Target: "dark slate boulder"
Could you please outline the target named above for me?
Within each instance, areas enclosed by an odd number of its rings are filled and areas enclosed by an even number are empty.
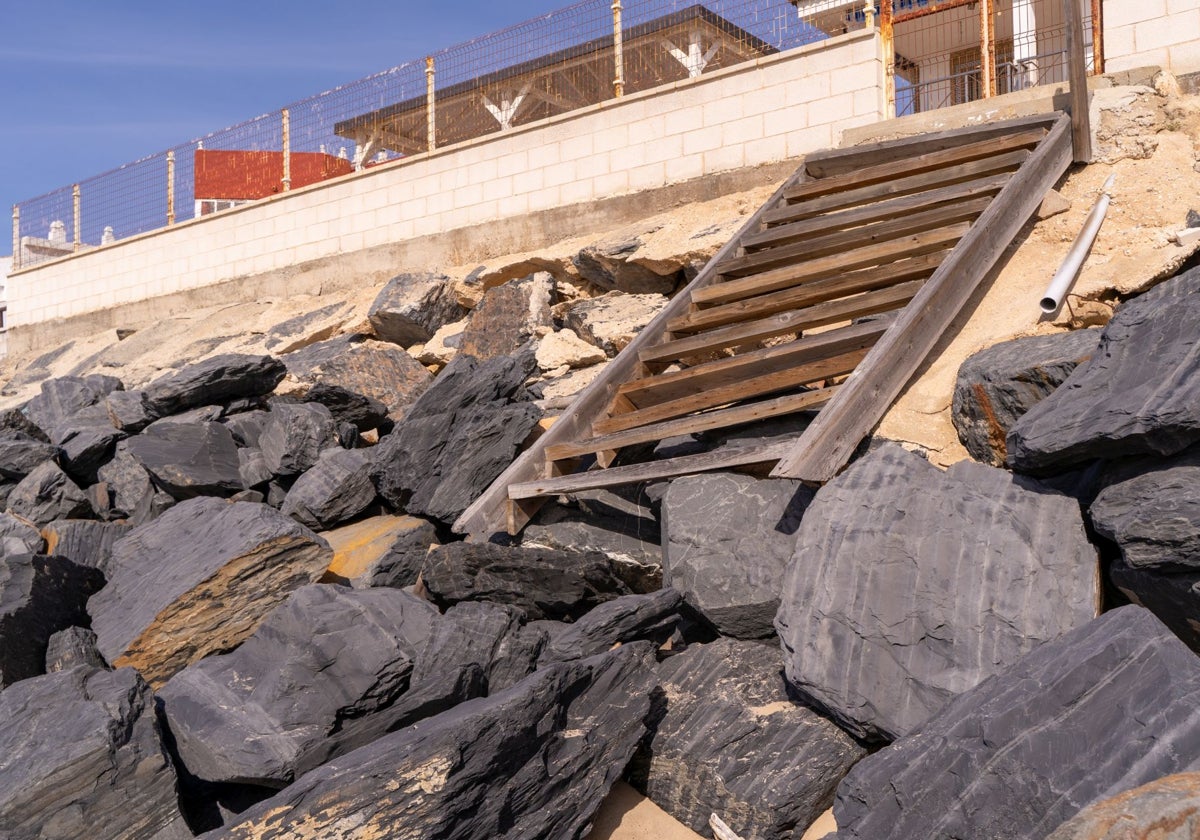
[[[1027,472],[1050,471],[1091,459],[1155,453],[1168,456],[1200,440],[1200,357],[1195,353],[1197,320],[1200,315],[1200,267],[1189,271],[1122,305],[1103,331],[1097,351],[1071,374],[1064,385],[1025,414],[1012,428],[1007,443],[1010,465]]]
[[[321,452],[332,446],[337,446],[336,428],[329,409],[317,403],[305,404],[275,404],[260,436],[258,442],[267,466],[277,476],[285,477],[298,475],[312,468],[319,459]]]
[[[23,411],[29,419],[46,434],[50,434],[52,429],[80,410],[98,403],[104,396],[82,377],[65,376],[44,381],[41,385],[40,393],[29,401]]]
[[[459,354],[482,360],[490,360],[507,356],[554,324],[550,303],[554,292],[554,278],[548,272],[534,274],[487,289],[473,311],[470,319],[460,337]]]
[[[357,450],[331,449],[325,451],[314,466],[298,478],[289,490],[280,509],[285,514],[315,530],[324,530],[354,517],[363,512],[377,496],[370,475],[370,461],[366,455]]]
[[[49,430],[51,442],[61,448],[60,458],[65,471],[84,486],[96,481],[98,470],[112,457],[116,443],[125,437],[125,433],[113,427],[103,405],[94,405],[79,410],[54,426]]]
[[[218,422],[155,424],[127,442],[128,451],[152,476],[156,485],[179,501],[200,495],[227,496],[243,489],[238,450],[228,429]]]
[[[14,432],[26,435],[44,443],[49,443],[49,436],[20,408],[0,409],[0,433],[6,434]]]
[[[306,401],[320,403],[329,409],[336,423],[341,424],[349,423],[359,432],[380,428],[389,432],[394,425],[388,415],[388,408],[382,401],[338,386],[319,382],[310,387],[306,394]]]
[[[599,604],[630,592],[615,573],[611,561],[601,553],[580,553],[529,548],[511,548],[488,543],[457,542],[433,548],[426,557],[421,576],[422,582],[433,602],[444,608],[465,601],[486,601],[514,606],[524,610],[530,619],[574,620]]]
[[[248,488],[260,488],[272,481],[274,474],[268,465],[265,457],[260,449],[247,447],[238,449],[239,471],[243,487]]]
[[[141,390],[116,391],[105,398],[105,409],[112,424],[116,428],[129,434],[137,434],[155,421],[156,417],[153,410],[147,402],[144,394]]]
[[[108,519],[127,519],[133,524],[143,524],[155,518],[176,502],[173,497],[154,486],[150,474],[127,449],[127,443],[122,442],[113,458],[99,470],[97,476],[107,502]]]
[[[45,554],[65,557],[73,562],[88,567],[105,571],[114,544],[130,532],[132,526],[126,523],[104,522],[94,520],[67,519],[51,522],[42,529],[41,535],[45,541]]]
[[[56,459],[62,455],[58,446],[40,440],[23,432],[7,431],[0,435],[0,479],[10,481],[18,482],[43,462]]]
[[[517,634],[524,620],[523,611],[511,606],[480,602],[464,602],[451,607],[436,625],[418,659],[413,675],[413,686],[424,688],[432,684],[449,682],[447,677],[472,664],[480,669],[483,676],[482,690],[485,694],[489,689],[492,667],[506,639]],[[534,670],[538,662],[535,656],[532,661],[526,661],[523,677]]]
[[[615,645],[640,640],[649,640],[660,646],[672,636],[680,622],[679,611],[683,602],[682,594],[670,588],[651,594],[637,594],[622,596],[596,606],[572,624],[563,625],[560,631],[551,635],[539,658],[541,664],[582,659],[610,649]]]
[[[783,578],[793,552],[800,520],[814,493],[797,481],[761,479],[730,473],[709,473],[672,480],[662,500],[662,519],[666,540],[663,569],[664,583],[681,591],[690,605],[724,635],[746,639],[772,636]]]
[[[859,737],[886,739],[906,734],[954,697],[1037,647],[1090,620],[1098,611],[1100,596],[1096,552],[1087,540],[1077,502],[1067,496],[1041,491],[1036,482],[965,460],[944,473],[919,457],[891,443],[868,454],[818,491],[800,526],[794,557],[785,577],[776,625],[782,642],[787,676],[794,687]]]
[[[1190,840],[1200,836],[1200,773],[1192,772],[1170,775],[1093,804],[1054,831],[1046,840]]]
[[[460,320],[468,313],[458,302],[450,277],[433,273],[402,273],[391,279],[380,292],[368,311],[368,318],[377,338],[407,347],[419,343],[427,342],[440,327]]]
[[[651,646],[636,644],[580,662],[550,666],[498,695],[468,702],[412,728],[399,731],[318,768],[272,798],[250,809],[240,821],[214,834],[212,840],[248,840],[303,827],[312,837],[331,837],[348,832],[357,837],[433,837],[455,840],[474,838],[569,838],[583,835],[601,801],[616,780],[644,734],[653,683]]]
[[[68,627],[88,624],[86,602],[104,583],[103,574],[61,558],[28,554],[10,556],[0,559],[0,687],[43,674],[48,641],[53,634]]]
[[[1149,610],[1191,648],[1200,655],[1200,571],[1185,573],[1170,573],[1147,570],[1131,566],[1120,559],[1115,559],[1109,564],[1108,577],[1112,584],[1131,602]]]
[[[433,523],[415,517],[382,515],[373,517],[322,533],[335,553],[324,582],[340,582],[355,588],[384,587],[404,588],[415,584],[430,546],[439,544],[437,530]]]
[[[269,411],[261,410],[250,410],[224,418],[221,422],[229,428],[237,445],[241,447],[257,448],[262,431],[270,417]]]
[[[665,697],[665,710],[631,767],[631,779],[650,799],[693,830],[707,834],[709,815],[716,812],[739,836],[761,840],[785,840],[798,836],[832,803],[838,782],[866,752],[838,727],[810,709],[789,700],[780,671],[778,649],[761,643],[722,639],[706,645],[694,645],[657,665]]]
[[[271,393],[287,373],[284,364],[273,357],[236,354],[223,354],[186,366],[180,370],[158,378],[142,389],[150,414],[156,417],[164,417],[193,408],[245,397],[259,396]]]
[[[917,731],[857,764],[838,789],[835,807],[839,840],[933,837],[994,838],[1043,838],[1088,805],[1169,774],[1200,769],[1200,660],[1147,610],[1127,605],[1031,652],[1017,663],[951,701]]]
[[[107,672],[82,666],[19,683],[0,694],[0,775],[0,835],[15,840],[38,838],[88,838],[92,840],[125,840],[154,837],[180,821],[174,769],[162,743],[151,690],[133,668]]]
[[[1148,457],[1130,459],[1112,466],[1105,475],[1105,487],[1090,505],[1089,512],[1096,531],[1119,545],[1125,564],[1136,569],[1165,572],[1200,572],[1200,447],[1192,447],[1179,454],[1164,459]]]
[[[37,528],[29,521],[8,513],[0,513],[0,556],[7,556],[17,554],[42,554],[45,542]]]
[[[465,355],[457,356],[396,426],[373,450],[373,478],[380,495],[399,511],[426,516],[450,525],[512,461],[541,416],[540,411],[530,403],[512,402],[523,396],[522,384],[537,364],[529,351],[510,357],[501,357],[484,363]]]
[[[316,581],[328,566],[331,553],[326,542],[308,529],[266,505],[199,497],[180,503],[146,525],[140,526],[115,544],[106,570],[108,583],[87,605],[103,656],[115,666],[132,665],[153,685],[160,685],[191,662],[230,649],[251,635],[265,615],[299,586]]]
[[[54,673],[80,666],[99,669],[107,669],[107,665],[104,661],[96,645],[96,637],[94,632],[82,627],[72,626],[51,635],[48,641],[45,659],[45,673]]]
[[[337,586],[313,585],[300,588],[266,618],[255,633],[232,653],[205,658],[176,674],[160,691],[178,755],[191,774],[208,781],[281,787],[337,754],[329,740],[336,734],[345,739],[370,716],[393,704],[408,688],[414,661],[439,617],[432,605],[402,591],[389,589],[355,590]]]
[[[975,460],[1003,467],[1007,455],[1006,438],[1016,420],[1056,389],[1079,364],[1089,359],[1099,343],[1099,329],[1088,329],[1005,341],[978,352],[967,358],[960,366],[953,395],[951,416],[961,442]]]
[[[85,493],[53,461],[47,461],[37,467],[17,484],[8,498],[8,510],[40,527],[56,519],[81,517],[87,515],[91,509]]]

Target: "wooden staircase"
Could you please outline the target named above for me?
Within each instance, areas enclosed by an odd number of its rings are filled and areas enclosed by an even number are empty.
[[[812,154],[741,230],[564,412],[552,428],[504,472],[455,524],[455,530],[477,537],[520,530],[545,497],[718,469],[774,467],[770,475],[823,483],[837,473],[911,378],[1072,159],[1070,117],[1052,114]],[[636,460],[637,447],[680,435],[718,430],[799,412],[817,412],[814,420],[798,438],[781,442],[721,446],[710,452],[661,460]]]

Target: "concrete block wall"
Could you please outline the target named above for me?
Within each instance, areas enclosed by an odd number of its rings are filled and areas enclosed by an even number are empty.
[[[1103,30],[1106,73],[1153,65],[1169,70],[1177,75],[1200,71],[1200,0],[1103,0]]]
[[[282,269],[318,259],[544,210],[657,188],[717,172],[779,161],[837,144],[841,131],[885,118],[882,47],[875,31],[861,31],[629,96],[455,146],[420,155],[23,270],[8,278],[9,322],[15,328]],[[455,265],[454,255],[446,254],[446,265]],[[587,232],[563,230],[564,237]]]

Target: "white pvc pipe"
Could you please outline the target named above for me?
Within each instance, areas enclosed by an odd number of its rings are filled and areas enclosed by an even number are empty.
[[[1110,201],[1109,191],[1115,178],[1115,172],[1104,183],[1101,195],[1085,220],[1083,227],[1040,301],[1040,306],[1043,312],[1048,314],[1057,311],[1061,305],[1063,299],[1077,278],[1092,246],[1105,217]]]

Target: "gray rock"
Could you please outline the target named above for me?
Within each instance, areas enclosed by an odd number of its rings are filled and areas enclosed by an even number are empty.
[[[1149,610],[1191,648],[1200,653],[1200,603],[1200,571],[1185,573],[1167,573],[1131,567],[1118,558],[1109,563],[1108,576],[1112,584],[1133,603]]]
[[[550,304],[554,289],[554,279],[549,273],[538,273],[487,290],[473,312],[469,322],[461,335],[459,353],[481,360],[488,360],[509,356],[537,335],[540,330],[552,327],[553,321]]]
[[[43,553],[45,542],[38,529],[28,521],[8,513],[0,513],[0,555],[5,556],[17,554],[39,554]]]
[[[858,736],[877,740],[905,735],[952,699],[1041,645],[1090,620],[1098,612],[1100,596],[1096,552],[1087,541],[1077,503],[1069,497],[1042,491],[1037,482],[965,460],[943,473],[919,457],[890,444],[871,452],[818,491],[800,526],[794,557],[785,577],[776,625],[782,642],[787,677],[794,687]]]
[[[82,666],[25,681],[0,693],[0,768],[0,835],[17,840],[37,838],[89,838],[93,840],[125,840],[154,837],[179,820],[174,769],[161,741],[151,690],[133,668],[107,672]]]
[[[334,559],[322,582],[336,582],[356,588],[384,587],[403,588],[415,584],[429,548],[439,542],[436,528],[431,522],[408,516],[385,516],[372,517],[322,533],[334,551]]]
[[[579,553],[527,548],[511,548],[488,543],[459,542],[432,548],[426,558],[420,578],[432,601],[443,608],[466,601],[486,601],[514,606],[523,610],[530,619],[575,620],[599,604],[630,592],[614,571],[610,560],[601,553]]]
[[[226,417],[222,421],[230,430],[238,447],[257,448],[261,433],[270,417],[269,412],[261,410],[250,410]]]
[[[363,512],[374,501],[376,494],[370,475],[370,461],[366,455],[356,450],[333,449],[323,452],[317,464],[297,479],[288,492],[280,509],[285,514],[315,530],[324,530],[354,517]]]
[[[160,685],[188,664],[210,654],[229,650],[251,635],[265,615],[295,589],[318,579],[328,566],[332,553],[325,541],[300,524],[265,505],[200,497],[178,504],[153,521],[138,528],[115,544],[107,568],[108,584],[89,601],[88,608],[104,659],[116,666],[133,665],[153,684]]]
[[[177,673],[161,690],[166,717],[177,744],[178,755],[191,774],[208,781],[282,787],[338,753],[330,736],[351,737],[364,720],[386,708],[408,689],[414,661],[433,630],[438,613],[430,604],[396,589],[359,590],[316,584],[296,591],[265,619],[257,631],[231,654],[208,657]]]
[[[336,423],[341,424],[350,423],[358,433],[379,428],[389,432],[394,425],[388,415],[388,407],[380,400],[360,394],[339,386],[318,382],[309,388],[306,394],[306,401],[320,403],[329,409]]]
[[[165,425],[154,424],[127,442],[128,451],[152,476],[156,485],[179,501],[201,495],[228,496],[243,489],[238,450],[228,429],[217,421],[196,423],[172,423]]]
[[[409,407],[429,386],[433,378],[427,369],[404,350],[388,342],[364,340],[359,337],[344,336],[315,344],[282,357],[290,376],[295,378],[296,384],[288,393],[307,399],[309,390],[320,384],[336,387],[382,402],[387,408],[389,420],[398,421],[404,417]]]
[[[128,444],[121,444],[113,458],[98,471],[98,479],[104,486],[107,495],[109,516],[112,520],[126,518],[133,524],[142,524],[155,518],[176,502],[173,498],[153,485],[150,475],[137,459],[124,448]]]
[[[778,608],[784,575],[795,548],[797,529],[814,492],[797,481],[761,479],[730,473],[709,473],[672,480],[662,501],[662,522],[667,541],[664,550],[664,583],[681,591],[689,604],[724,635],[745,639],[764,638],[774,634],[773,622]]]
[[[1194,713],[1200,698],[1200,660],[1146,610],[1127,605],[1035,650],[1002,672],[951,701],[921,729],[857,764],[839,788],[834,809],[839,829],[836,840],[931,837],[1043,838],[1088,805],[1171,773],[1200,769],[1200,717]]]
[[[377,338],[406,347],[428,341],[440,326],[458,321],[468,313],[459,303],[449,276],[431,273],[402,273],[392,278],[379,293],[368,312],[368,318]]]
[[[1024,471],[1047,471],[1093,459],[1152,453],[1171,455],[1200,440],[1200,364],[1194,351],[1194,327],[1200,312],[1200,269],[1193,269],[1122,305],[1103,331],[1098,348],[1089,361],[1079,366],[1061,387],[1025,414],[1012,428],[1007,443],[1010,465]]]
[[[4,433],[15,432],[31,437],[44,443],[49,443],[49,438],[45,432],[25,414],[23,410],[19,408],[0,409],[0,432]]]
[[[224,407],[220,405],[202,405],[177,413],[159,418],[149,425],[146,430],[154,429],[176,424],[189,425],[217,422],[224,416]]]
[[[515,673],[517,682],[538,667],[536,654],[517,665],[511,659],[519,650],[529,657],[531,651],[525,646],[512,644],[508,641],[518,634],[525,618],[522,611],[512,606],[478,602],[466,602],[451,606],[436,624],[418,658],[412,677],[413,687],[430,693],[431,689],[445,691],[453,685],[456,676],[466,667],[477,667],[482,675],[481,694],[489,693],[494,670],[501,670],[510,677]]]
[[[545,668],[501,694],[467,703],[414,727],[399,731],[316,769],[274,797],[249,810],[240,821],[214,834],[213,840],[258,839],[273,826],[302,827],[314,837],[330,837],[347,832],[359,837],[434,837],[456,840],[491,837],[528,838],[582,837],[603,797],[618,778],[645,731],[652,677],[650,645],[630,645],[588,660]]]
[[[259,438],[259,446],[268,467],[274,475],[282,477],[296,476],[312,468],[318,461],[322,451],[332,446],[337,446],[336,428],[330,411],[321,404],[278,404],[274,406]]]
[[[53,461],[47,461],[38,466],[15,487],[8,499],[8,510],[39,526],[44,525],[56,519],[81,517],[87,515],[91,509],[84,492]]]
[[[260,449],[246,447],[237,450],[239,465],[239,473],[243,487],[248,488],[259,488],[268,483],[274,478],[274,474],[268,464],[265,457]]]
[[[43,674],[48,641],[53,634],[68,627],[88,624],[86,602],[104,583],[104,575],[61,558],[28,554],[10,556],[0,559],[0,687]]]
[[[1027,337],[1000,343],[969,356],[960,366],[953,395],[951,416],[960,440],[972,457],[981,462],[1003,467],[1007,455],[1006,438],[1017,419],[1056,389],[1078,365],[1091,357],[1099,341],[1100,330],[1090,329],[1048,335]]]
[[[1190,840],[1200,835],[1200,772],[1175,774],[1159,779],[1091,805],[1054,831],[1046,840]]]
[[[287,373],[283,363],[273,357],[236,354],[222,354],[186,366],[180,370],[158,378],[142,389],[149,413],[156,417],[163,417],[185,411],[191,408],[247,397],[259,396],[271,393]]]
[[[611,357],[620,352],[667,304],[668,298],[662,294],[624,294],[617,292],[611,292],[600,297],[576,301],[571,304],[565,315],[565,323],[583,339],[602,349]]]
[[[96,646],[96,635],[90,630],[75,625],[52,634],[48,641],[45,659],[45,673],[56,673],[80,666],[97,669],[108,669]]]
[[[796,837],[832,804],[837,783],[867,752],[831,722],[788,698],[776,647],[760,643],[722,639],[706,645],[695,645],[657,665],[666,708],[649,741],[633,761],[630,775],[635,785],[667,812],[697,832],[707,833],[709,815],[716,812],[738,835],[759,840],[783,840]]]
[[[114,543],[128,534],[133,526],[123,523],[76,519],[63,519],[49,523],[42,530],[41,535],[45,540],[45,551],[47,555],[64,557],[79,565],[105,571]]]
[[[65,376],[42,381],[40,393],[28,402],[24,409],[27,417],[48,436],[53,428],[83,408],[95,405],[104,397],[81,377]]]
[[[18,482],[43,462],[57,458],[61,453],[59,447],[39,440],[23,432],[9,431],[0,436],[0,479]]]
[[[682,279],[681,272],[664,276],[628,260],[643,244],[640,238],[631,235],[584,248],[573,257],[572,261],[582,277],[589,282],[602,288],[637,294],[670,294]]]
[[[540,417],[540,410],[528,403],[513,402],[522,395],[521,386],[536,364],[529,351],[513,357],[501,357],[484,363],[463,354],[455,358],[410,410],[404,420],[374,448],[372,477],[381,496],[397,510],[426,516],[450,525],[511,462]]]
[[[610,649],[615,645],[641,640],[647,640],[661,646],[675,631],[680,621],[679,610],[684,602],[681,594],[673,589],[665,589],[653,594],[637,594],[622,596],[596,606],[572,624],[562,626],[561,631],[553,634],[539,656],[540,665],[586,658]]]
[[[50,440],[61,449],[61,460],[65,471],[77,481],[85,485],[93,483],[97,479],[98,470],[112,457],[116,443],[125,437],[125,433],[113,427],[103,404],[84,407],[50,429]]]
[[[105,408],[112,425],[118,429],[130,434],[137,434],[157,419],[146,401],[142,390],[132,390],[130,391],[117,391],[109,395],[105,401]]]

